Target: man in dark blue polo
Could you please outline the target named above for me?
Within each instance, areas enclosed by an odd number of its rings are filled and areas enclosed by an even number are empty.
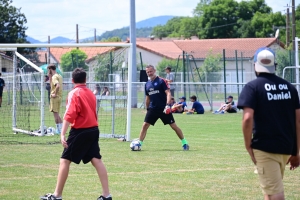
[[[148,65],[146,68],[146,72],[149,79],[145,85],[145,90],[146,100],[145,104],[147,109],[147,113],[145,117],[139,137],[140,143],[142,145],[146,136],[147,132],[150,125],[154,125],[159,118],[160,118],[165,125],[169,124],[170,126],[175,132],[181,141],[183,150],[189,150],[189,146],[188,143],[184,137],[182,131],[176,124],[172,114],[170,111],[172,109],[168,106],[171,102],[171,95],[169,87],[165,80],[157,76],[154,66]]]

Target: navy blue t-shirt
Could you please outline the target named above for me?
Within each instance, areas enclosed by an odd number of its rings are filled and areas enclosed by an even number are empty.
[[[196,109],[194,110],[198,113],[196,114],[204,114],[204,108],[202,104],[200,102],[196,101],[194,102],[193,103],[192,109]]]
[[[182,105],[183,110],[186,106],[187,108],[187,105],[185,101],[184,102],[180,102],[177,104],[182,104]]]
[[[4,85],[5,87],[5,82],[1,77],[0,80],[0,89],[3,89]]]
[[[169,89],[169,87],[165,80],[157,76],[153,81],[149,80],[146,82],[145,87],[145,94],[150,97],[150,103],[149,108],[155,110],[164,110],[165,107],[167,102],[167,96],[165,92],[165,91]]]
[[[295,114],[295,110],[300,108],[298,93],[295,87],[285,80],[273,74],[261,73],[258,78],[246,84],[239,97],[237,107],[241,109],[248,107],[254,109],[254,119],[253,136],[251,146],[252,148],[271,153],[284,154],[290,155],[292,154],[296,155],[296,133]]]

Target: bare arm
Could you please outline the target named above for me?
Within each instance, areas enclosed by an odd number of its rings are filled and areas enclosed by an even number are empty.
[[[253,126],[253,122],[254,110],[248,107],[244,107],[243,110],[243,114],[242,127],[244,138],[245,147],[249,154],[254,164],[256,164],[256,161],[254,156],[253,151],[251,147],[252,134]]]
[[[145,102],[146,108],[149,108],[150,102],[150,98],[147,94],[146,97]]]
[[[172,96],[171,98],[171,93],[169,89],[165,90],[165,92],[167,96],[167,100],[166,105],[171,104],[171,100]]]
[[[299,168],[300,160],[300,155],[299,157],[300,149],[300,109],[298,109],[295,111],[296,121],[296,138],[297,142],[296,140],[297,146],[297,154],[296,156],[292,156],[289,158],[288,163],[290,163],[290,170],[293,170],[297,168],[298,166]]]
[[[64,147],[64,148],[68,148],[67,141],[66,143],[66,138],[65,136],[67,131],[70,124],[71,123],[65,120],[63,120],[63,123],[61,133],[61,142]]]
[[[58,82],[55,86],[55,89],[53,94],[52,95],[51,93],[52,97],[56,97],[60,87],[60,85]]]

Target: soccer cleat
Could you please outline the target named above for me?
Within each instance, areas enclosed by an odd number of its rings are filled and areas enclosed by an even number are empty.
[[[52,194],[50,193],[45,194],[44,196],[40,197],[40,200],[62,200],[62,197],[56,197]]]
[[[222,111],[221,110],[220,114],[224,114],[226,112]]]
[[[105,197],[101,195],[102,196],[99,196],[97,200],[112,200],[112,198],[110,194],[108,197]]]
[[[184,151],[190,150],[189,149],[189,145],[188,144],[184,144],[182,147]]]
[[[219,114],[219,111],[217,110],[211,113],[215,114]]]

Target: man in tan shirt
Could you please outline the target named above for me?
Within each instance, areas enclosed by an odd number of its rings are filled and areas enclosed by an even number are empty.
[[[62,120],[59,114],[61,104],[62,96],[62,76],[56,72],[56,66],[53,64],[49,64],[47,68],[48,70],[48,74],[50,81],[51,90],[50,91],[50,112],[53,112],[54,118],[56,125],[56,133],[59,134],[60,134],[62,126]]]

